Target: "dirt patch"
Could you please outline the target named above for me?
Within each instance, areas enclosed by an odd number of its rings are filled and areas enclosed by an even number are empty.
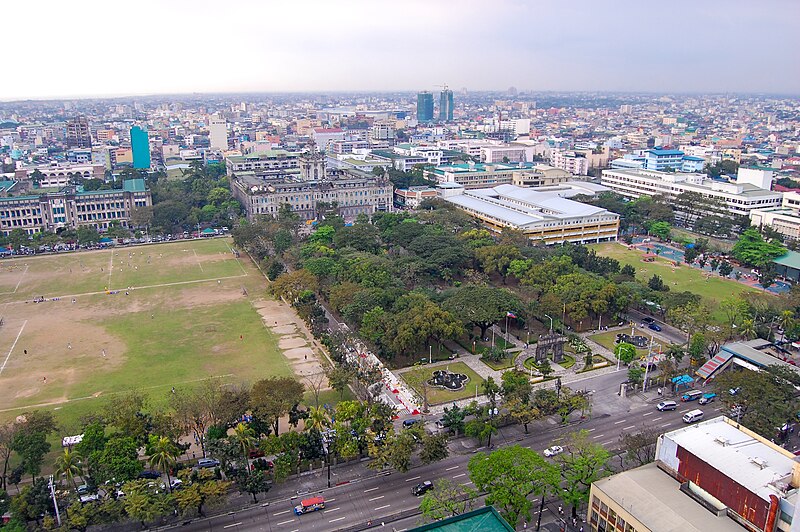
[[[308,344],[307,340],[299,336],[282,336],[279,341],[279,347],[282,349],[289,349],[308,346],[306,345]]]

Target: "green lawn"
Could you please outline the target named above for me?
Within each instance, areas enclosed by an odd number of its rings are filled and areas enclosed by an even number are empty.
[[[746,292],[752,292],[756,290],[734,280],[721,278],[716,273],[708,277],[706,272],[691,267],[685,264],[675,267],[671,261],[661,258],[649,263],[642,262],[643,252],[629,249],[624,245],[616,243],[604,243],[590,245],[599,255],[617,259],[623,265],[628,264],[636,268],[636,276],[638,280],[645,281],[655,274],[659,275],[672,290],[689,291],[700,295],[712,311],[712,317],[722,319],[723,315],[718,304],[725,299]]]
[[[515,353],[510,357],[505,357],[497,362],[493,361],[483,358],[480,359],[482,363],[497,371],[510,368],[514,366],[514,361],[516,357],[517,353]]]
[[[456,391],[452,391],[437,387],[428,386],[428,401],[430,405],[450,402],[475,396],[477,384],[478,393],[481,394],[484,380],[468,366],[462,362],[453,362],[446,366],[440,366],[432,367],[426,366],[404,372],[400,375],[402,379],[422,397],[423,395],[423,389],[422,382],[432,378],[433,370],[449,369],[450,372],[466,374],[469,379],[464,389]]]
[[[616,335],[620,333],[630,334],[630,330],[626,328],[622,330],[614,330],[601,333],[590,336],[588,337],[592,340],[613,352],[616,345]],[[642,329],[635,326],[634,335],[639,335],[647,337],[649,339],[654,333],[653,331]],[[647,348],[642,349],[636,348],[637,355],[644,356],[649,352]],[[661,341],[662,349],[666,347],[665,342]],[[659,343],[658,338],[655,338],[654,342]]]

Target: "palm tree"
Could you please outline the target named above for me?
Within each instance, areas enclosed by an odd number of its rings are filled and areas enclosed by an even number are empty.
[[[235,427],[230,439],[238,445],[242,451],[243,455],[245,470],[249,476],[249,471],[247,455],[248,451],[256,445],[255,431],[244,423],[240,422]]]
[[[169,470],[176,462],[178,450],[171,440],[165,436],[160,436],[153,448],[153,451],[150,457],[150,463],[152,467],[165,473],[168,479],[168,484],[171,491],[171,480]]]
[[[74,478],[83,474],[81,462],[82,457],[78,451],[74,451],[69,448],[65,448],[63,454],[58,457],[55,463],[55,474],[58,476],[64,475],[68,482],[72,482],[74,487],[77,489],[77,485]]]
[[[781,328],[782,332],[781,337],[781,341],[785,340],[784,339],[786,330],[791,327],[794,321],[794,312],[791,310],[784,310],[779,317],[779,324]]]
[[[755,322],[752,318],[749,318],[742,320],[739,333],[740,332],[741,336],[747,339],[752,338],[756,336],[756,329]]]
[[[309,415],[306,421],[305,425],[307,429],[320,431],[329,425],[330,421],[327,412],[323,406],[318,406],[309,408]]]

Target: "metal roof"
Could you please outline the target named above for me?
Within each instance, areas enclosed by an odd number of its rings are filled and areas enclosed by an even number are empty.
[[[774,263],[800,270],[800,253],[792,251],[787,251],[787,253],[773,260]]]
[[[491,506],[485,506],[485,507],[415,528],[411,529],[411,532],[442,531],[443,532],[511,532],[515,530],[512,526],[507,523],[497,511]]]

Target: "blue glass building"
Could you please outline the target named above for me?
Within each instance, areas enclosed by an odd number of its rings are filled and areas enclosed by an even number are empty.
[[[133,161],[133,168],[138,169],[150,169],[150,150],[148,132],[138,126],[131,127],[130,133]]]

